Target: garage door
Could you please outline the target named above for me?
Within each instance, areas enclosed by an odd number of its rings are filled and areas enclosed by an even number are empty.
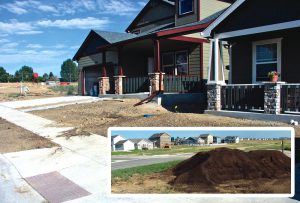
[[[97,92],[99,88],[99,79],[98,79],[101,75],[100,69],[99,66],[93,66],[91,67],[86,67],[84,68],[85,74],[85,89],[87,94],[92,96],[91,94],[91,90],[95,84],[97,87]],[[97,94],[98,96],[98,91]]]

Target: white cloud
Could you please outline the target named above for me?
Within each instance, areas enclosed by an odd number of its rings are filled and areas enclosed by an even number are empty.
[[[21,35],[32,35],[39,34],[43,33],[43,31],[33,30],[31,31],[22,31],[16,32],[16,34]]]
[[[148,2],[140,1],[136,3],[138,4],[138,5],[142,7],[144,7],[147,3]]]
[[[58,12],[56,8],[52,6],[48,5],[39,5],[38,8],[40,11],[49,12],[57,13]]]
[[[32,49],[39,49],[43,47],[42,45],[38,44],[29,44],[25,47]]]
[[[18,4],[9,3],[8,4],[2,5],[0,5],[0,7],[7,10],[12,13],[20,15],[23,14],[27,13],[27,10],[25,8],[21,8],[23,7],[16,5]]]
[[[19,22],[19,21],[15,19],[12,19],[8,22],[0,22],[0,35],[11,34],[18,34],[22,35],[29,34],[38,34],[42,32],[42,31],[37,30],[37,28],[33,26],[31,22]]]
[[[66,45],[62,44],[57,44],[53,46],[52,47],[56,49],[61,49],[66,48]]]
[[[111,22],[106,18],[100,19],[92,17],[89,17],[85,18],[77,18],[71,19],[65,20],[67,19],[61,20],[53,20],[55,21],[50,20],[46,20],[38,21],[37,24],[38,26],[45,27],[54,27],[68,29],[91,29],[95,28],[100,29],[105,27]]]
[[[0,39],[0,43],[6,43],[11,41],[7,39]]]
[[[131,15],[139,10],[136,5],[132,2],[124,0],[97,0],[98,5],[100,8],[100,12],[116,15],[122,15],[120,16],[127,15]]]
[[[5,43],[0,46],[1,53],[7,53],[5,54],[10,53],[15,53],[17,50],[18,45],[19,47],[19,43],[15,42],[8,42],[10,43]]]

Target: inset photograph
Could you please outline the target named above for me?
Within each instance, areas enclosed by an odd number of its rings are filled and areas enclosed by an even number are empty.
[[[276,194],[280,196],[293,196],[294,190],[294,143],[294,132],[292,128],[110,128],[108,133],[110,137],[111,157],[111,194],[191,194]]]

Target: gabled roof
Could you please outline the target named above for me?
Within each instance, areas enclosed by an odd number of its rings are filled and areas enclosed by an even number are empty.
[[[166,134],[170,136],[169,134],[165,133],[155,133],[157,134],[153,134],[152,137],[151,135],[149,139],[155,139],[159,138],[163,135]]]
[[[95,32],[101,37],[111,44],[128,39],[133,38],[137,35],[134,34],[126,33],[110,32],[106,31],[102,31],[94,30],[94,32]]]
[[[111,141],[115,138],[119,136],[123,138],[121,135],[114,135],[112,136],[111,137]]]
[[[99,39],[103,39],[105,42],[104,46],[105,45],[107,45],[119,42],[127,39],[134,38],[136,35],[128,33],[121,33],[115,32],[103,31],[91,30],[86,38],[76,53],[73,58],[73,60],[77,60],[82,51],[83,51],[88,44],[89,40],[94,37],[98,37]]]
[[[243,3],[246,1],[244,0],[238,0],[236,1],[227,9],[212,23],[201,33],[204,37],[211,37],[211,31],[217,26],[226,18],[234,11]]]
[[[118,142],[114,145],[121,145],[128,141],[132,142],[133,143],[132,141],[128,140],[122,140]]]
[[[136,143],[136,144],[142,141],[149,142],[147,143],[152,143],[150,140],[146,139],[128,139],[134,143]]]
[[[203,134],[198,137],[203,138],[207,138],[209,136],[213,136],[210,134]]]
[[[138,14],[126,29],[125,31],[128,32],[134,25],[136,23],[140,20],[146,11],[148,11],[149,8],[150,10],[151,2],[154,0],[149,0],[147,4],[144,7]],[[161,2],[173,7],[174,7],[175,3],[174,0],[161,0]],[[174,17],[175,19],[175,16]]]

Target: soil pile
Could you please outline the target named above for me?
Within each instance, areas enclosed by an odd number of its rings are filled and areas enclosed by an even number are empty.
[[[242,150],[223,148],[219,148],[208,152],[200,152],[186,161],[182,162],[172,169],[173,176],[177,176],[171,184],[178,185],[211,185],[211,186],[231,180],[239,180],[243,179],[250,180],[261,178],[275,179],[279,177],[290,175],[291,163],[290,158],[278,151],[268,150],[260,150],[248,152],[240,151]]]

